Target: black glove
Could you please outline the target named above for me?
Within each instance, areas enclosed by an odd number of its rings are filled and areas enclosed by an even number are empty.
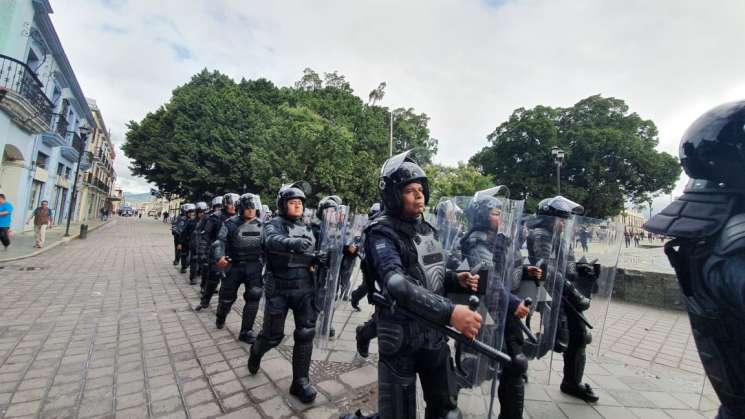
[[[600,269],[600,264],[580,263],[576,263],[576,269],[578,276],[579,276],[586,280],[595,280],[599,277]]]
[[[296,237],[294,238],[287,238],[285,243],[290,250],[297,252],[304,252],[310,249],[312,245],[312,241],[308,238],[304,237]]]
[[[315,259],[316,265],[321,266],[328,266],[329,260],[329,255],[327,252],[323,251],[318,251],[315,256]]]

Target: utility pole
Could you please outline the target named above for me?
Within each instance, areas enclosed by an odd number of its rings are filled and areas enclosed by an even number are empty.
[[[565,157],[565,152],[555,145],[551,150],[551,153],[554,158],[554,162],[556,165],[557,192],[557,196],[561,194],[560,189],[560,171],[561,165]]]
[[[68,215],[66,224],[66,228],[65,232],[64,237],[68,237],[70,236],[69,232],[71,220],[74,212],[77,195],[77,185],[82,157],[84,152],[88,134],[90,131],[90,129],[86,127],[82,127],[79,129],[81,136],[81,142],[77,163],[71,197],[70,203],[68,207]]]
[[[392,109],[390,112],[390,130],[389,151],[389,157],[391,157],[393,152],[393,122],[394,114]]]

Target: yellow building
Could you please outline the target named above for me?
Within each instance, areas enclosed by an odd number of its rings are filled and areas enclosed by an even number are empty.
[[[115,151],[112,143],[101,112],[94,99],[85,98],[94,118],[95,124],[90,133],[86,151],[91,161],[90,167],[86,172],[81,174],[82,182],[80,194],[81,198],[78,217],[82,222],[99,217],[101,208],[112,210],[112,198],[113,186],[116,179],[116,174],[113,167],[115,156]]]
[[[620,214],[614,217],[613,217],[612,221],[618,223],[623,224],[625,231],[636,234],[637,233],[643,233],[642,225],[647,221],[642,214],[632,209],[627,208]]]

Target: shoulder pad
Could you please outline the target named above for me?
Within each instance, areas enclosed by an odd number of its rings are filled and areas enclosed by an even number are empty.
[[[650,232],[674,237],[690,239],[699,239],[715,235],[728,220],[734,206],[736,197],[731,195],[721,194],[710,194],[686,192],[643,225],[644,229]]]
[[[467,238],[467,242],[487,242],[488,240],[488,235],[486,231],[480,230],[474,230],[469,234]]]
[[[731,255],[735,253],[745,251],[745,213],[741,214],[738,214],[730,218],[725,225],[714,247],[714,253],[722,256]]]

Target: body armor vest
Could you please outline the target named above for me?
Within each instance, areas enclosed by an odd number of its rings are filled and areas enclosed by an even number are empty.
[[[226,222],[234,225],[229,228],[230,232],[228,239],[228,254],[235,262],[254,261],[258,261],[262,253],[261,244],[261,239],[263,227],[261,222],[256,218],[247,222],[238,216],[233,216]]]
[[[282,276],[286,276],[290,270],[301,270],[306,271],[314,262],[314,256],[313,251],[316,247],[316,241],[311,229],[306,224],[283,219],[281,222],[283,226],[283,230],[287,232],[287,237],[294,238],[303,237],[308,239],[313,243],[309,247],[308,253],[299,253],[268,251],[268,259],[271,271]],[[289,276],[293,277],[296,275],[290,274]],[[307,276],[304,271],[303,277]]]
[[[711,248],[695,245],[692,241],[674,240],[666,244],[665,251],[674,267],[683,292],[694,338],[704,368],[722,404],[729,407],[736,406],[745,411],[745,331],[742,327],[742,318],[734,313],[727,313],[727,305],[713,297],[720,293],[713,293],[706,278],[711,268],[726,261],[723,257],[711,254]],[[681,245],[678,253],[672,248],[677,245]]]

